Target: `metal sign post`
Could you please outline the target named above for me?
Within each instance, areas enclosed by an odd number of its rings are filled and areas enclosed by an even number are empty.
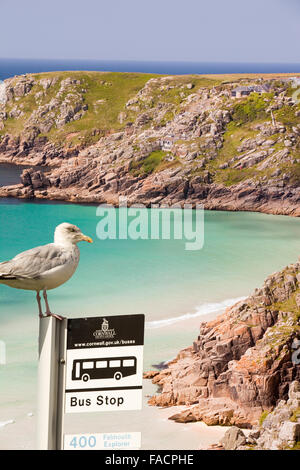
[[[38,378],[38,408],[37,431],[37,448],[40,450],[57,450],[62,449],[63,435],[63,409],[65,366],[65,350],[67,327],[67,319],[60,321],[53,317],[45,317],[40,319],[39,330],[39,355]]]

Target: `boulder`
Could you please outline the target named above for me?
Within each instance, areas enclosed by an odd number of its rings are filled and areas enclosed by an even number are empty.
[[[220,443],[226,451],[227,450],[237,450],[237,448],[246,444],[247,442],[246,437],[242,430],[235,426],[234,426],[229,429],[226,432]]]

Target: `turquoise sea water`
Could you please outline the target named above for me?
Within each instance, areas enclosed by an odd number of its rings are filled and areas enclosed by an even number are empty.
[[[136,313],[144,313],[146,317],[145,371],[157,363],[173,358],[180,348],[190,345],[192,340],[197,336],[199,323],[207,313],[220,311],[234,299],[249,295],[255,287],[260,286],[267,275],[295,261],[300,253],[300,219],[252,213],[205,212],[205,247],[199,251],[185,251],[185,240],[99,240],[96,235],[96,227],[99,219],[96,215],[96,207],[66,204],[35,203],[12,200],[0,200],[0,261],[7,260],[24,250],[52,241],[54,228],[60,223],[66,221],[74,223],[94,239],[94,245],[80,243],[81,259],[77,272],[68,283],[49,293],[50,306],[54,312],[71,317]],[[0,285],[0,340],[5,341],[7,350],[7,364],[0,367],[0,422],[15,417],[18,407],[29,412],[34,409],[36,382],[38,316],[34,293],[16,290]]]

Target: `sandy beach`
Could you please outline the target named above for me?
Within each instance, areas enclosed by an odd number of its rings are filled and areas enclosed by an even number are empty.
[[[156,388],[149,380],[145,380],[143,386],[144,402],[142,411],[122,412],[70,414],[65,416],[65,433],[69,434],[74,433],[129,432],[142,432],[142,449],[157,450],[163,449],[174,450],[178,449],[191,450],[204,449],[213,444],[218,443],[223,436],[227,428],[219,426],[210,427],[202,423],[179,424],[169,420],[169,417],[186,408],[182,406],[162,409],[147,405],[148,396],[155,393]],[[35,441],[36,425],[36,413],[32,414],[26,407],[16,408],[16,413],[11,423],[12,418],[1,416],[0,431],[0,450],[17,450],[21,449],[28,450],[36,449]],[[3,424],[7,420],[7,424]]]

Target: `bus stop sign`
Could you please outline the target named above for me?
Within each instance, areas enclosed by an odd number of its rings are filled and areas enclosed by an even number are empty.
[[[65,385],[65,412],[68,413],[131,410],[137,410],[142,408],[143,349],[144,341],[144,315],[123,315],[119,316],[96,317],[73,319],[68,319],[67,332],[66,372]]]

